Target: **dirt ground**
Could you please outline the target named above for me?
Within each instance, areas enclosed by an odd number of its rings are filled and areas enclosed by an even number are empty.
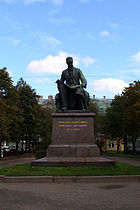
[[[16,183],[17,184],[11,183],[0,183],[0,210],[19,210],[17,209],[26,210],[95,210],[115,210],[113,209],[122,210],[140,210],[140,182],[136,183],[125,183],[119,182],[121,183],[60,183],[62,184],[54,183],[35,183],[30,184]]]

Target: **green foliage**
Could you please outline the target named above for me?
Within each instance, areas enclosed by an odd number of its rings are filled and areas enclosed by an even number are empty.
[[[124,132],[127,133],[128,136],[130,136],[132,144],[133,144],[133,152],[135,152],[135,144],[136,140],[140,135],[140,115],[135,108],[135,105],[139,103],[140,101],[140,81],[134,81],[134,82],[130,84],[128,88],[125,88],[124,92],[122,94],[122,99],[125,110],[124,111],[123,128]]]
[[[112,138],[121,138],[123,136],[122,129],[122,123],[124,112],[124,107],[122,103],[122,97],[120,96],[115,96],[115,98],[112,102],[110,107],[106,110],[106,114],[104,120],[104,133]]]
[[[45,157],[46,157],[46,150],[39,150],[35,152],[35,158],[38,159]]]
[[[12,141],[19,142],[21,135],[22,125],[24,121],[24,118],[22,116],[23,111],[21,107],[19,106],[20,102],[20,98],[19,93],[16,89],[16,87],[12,87],[9,93],[7,98],[8,110],[7,109],[8,116],[10,120],[10,130],[9,132],[10,136],[10,140]]]
[[[20,108],[22,111],[22,117],[24,120],[22,124],[21,134],[21,138],[19,138],[25,141],[26,141],[26,151],[28,148],[30,152],[30,149],[31,143],[38,141],[38,132],[39,128],[38,123],[38,114],[39,110],[38,97],[34,89],[33,89],[21,78],[18,82],[16,88],[18,90],[19,94],[19,100],[20,100],[19,104]]]
[[[40,136],[42,139],[42,143],[40,145],[41,148],[43,149],[47,148],[50,143],[51,145],[52,129],[52,119],[51,114],[53,111],[53,109],[45,107],[40,107],[40,133],[39,131]]]
[[[92,112],[95,113],[94,122],[94,130],[96,134],[98,128],[99,122],[99,115],[98,111],[97,106],[91,98],[89,101],[89,105],[88,109]]]
[[[132,154],[128,153],[123,153],[125,152],[121,153],[112,153],[107,152],[103,153],[104,155],[109,156],[111,156],[122,157],[136,159],[140,159],[140,155],[137,154],[137,155]]]
[[[95,142],[95,144],[99,147],[100,151],[100,156],[103,152],[103,148],[106,144],[106,140],[103,138],[98,138]]]
[[[32,169],[30,164],[26,164],[14,166],[6,168],[0,169],[0,173],[1,175],[12,176],[105,176],[112,175],[110,176],[117,175],[140,175],[140,167],[127,164],[120,163],[116,163],[116,165],[114,166],[96,166],[76,167],[33,167]]]
[[[34,150],[36,145],[38,145],[37,150],[38,148],[42,150],[46,149],[51,142],[52,126],[52,121],[51,114],[53,111],[53,109],[46,107],[48,106],[43,106],[38,104],[38,96],[35,91],[36,90],[32,89],[22,78],[18,81],[17,86],[17,90],[19,91],[20,99],[20,106],[23,111],[22,115],[24,119],[24,121],[22,124],[22,136],[24,141],[26,141],[26,150],[28,146],[29,150],[30,150],[30,144],[34,145]],[[41,141],[41,142],[38,141],[42,140]]]
[[[33,89],[21,78],[18,82],[17,87],[18,92],[19,90],[20,100],[20,106],[23,110],[24,125],[23,123],[24,131],[25,133],[29,133],[35,128],[37,115],[38,111],[38,103],[37,99],[38,97],[34,89]]]
[[[18,81],[17,86],[14,86],[12,81],[5,67],[4,69],[0,69],[0,153],[1,151],[1,145],[3,141],[11,141],[16,142],[16,148],[18,151],[18,145],[21,140],[26,142],[26,151],[28,148],[29,152],[32,144],[33,146],[39,144],[39,138],[43,139],[40,148],[46,149],[51,142],[51,135],[52,125],[51,114],[53,110],[43,107],[38,104],[38,96],[35,91],[35,90],[30,87],[22,78]]]
[[[125,88],[121,95],[122,96],[116,96],[114,100],[112,102],[111,107],[107,109],[106,115],[104,121],[104,133],[111,138],[117,138],[119,139],[123,137],[125,141],[125,146],[127,142],[127,135],[130,138],[133,145],[133,151],[135,154],[135,144],[136,140],[140,135],[140,114],[137,110],[137,106],[140,102],[140,81],[135,81],[128,86],[130,87]]]
[[[0,158],[1,156],[1,145],[3,141],[11,139],[10,138],[11,124],[13,120],[12,116],[11,118],[12,109],[14,109],[12,102],[14,100],[12,96],[13,86],[11,78],[10,78],[6,68],[5,67],[2,69],[0,69]]]
[[[0,92],[4,94],[6,96],[7,93],[12,86],[13,86],[11,78],[9,75],[8,71],[7,73],[7,68],[5,67],[1,69],[0,70]]]

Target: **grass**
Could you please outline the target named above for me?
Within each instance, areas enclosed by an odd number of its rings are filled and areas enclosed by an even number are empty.
[[[103,153],[102,155],[111,156],[121,157],[125,157],[137,159],[140,159],[140,155],[129,154],[125,153],[111,153],[105,152],[107,153]]]
[[[140,167],[127,164],[119,163],[117,162],[115,166],[100,166],[72,167],[33,167],[32,169],[30,164],[24,164],[10,167],[6,168],[0,169],[0,175],[11,176],[98,176],[117,175],[140,175]]]

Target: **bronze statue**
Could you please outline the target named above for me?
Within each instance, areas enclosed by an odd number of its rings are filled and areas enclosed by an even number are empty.
[[[61,111],[72,110],[82,110],[84,111],[88,109],[89,97],[88,91],[87,93],[84,89],[85,87],[86,89],[87,82],[81,70],[73,66],[73,58],[71,57],[67,57],[66,60],[66,62],[68,66],[68,68],[62,72],[61,79],[56,81],[56,82],[58,86],[59,93],[56,96],[56,110],[57,112]]]

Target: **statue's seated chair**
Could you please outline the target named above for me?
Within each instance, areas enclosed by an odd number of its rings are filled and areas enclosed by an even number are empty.
[[[61,111],[63,109],[64,103],[67,108],[67,110],[86,110],[88,109],[89,97],[89,93],[83,89],[79,88],[74,89],[68,88],[65,84],[59,83],[57,81],[59,92],[56,96],[55,98],[56,104],[56,111]]]

